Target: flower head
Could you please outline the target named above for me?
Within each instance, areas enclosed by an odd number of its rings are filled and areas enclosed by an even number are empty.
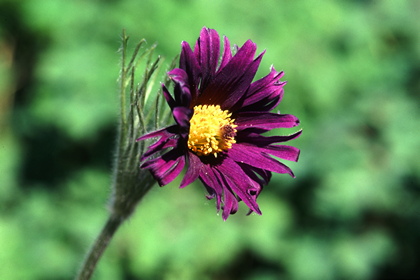
[[[263,136],[262,134],[276,128],[290,128],[299,124],[299,120],[292,115],[269,112],[276,107],[282,99],[284,82],[279,82],[284,72],[278,72],[272,67],[268,75],[254,82],[253,81],[264,52],[254,58],[256,51],[256,44],[249,40],[232,55],[229,39],[224,36],[224,48],[220,58],[220,37],[214,29],[203,28],[193,50],[187,42],[183,42],[179,66],[168,73],[175,84],[173,94],[163,85],[163,93],[175,119],[174,125],[146,134],[137,140],[142,140],[154,137],[160,138],[148,148],[141,158],[143,168],[148,169],[161,186],[168,184],[176,178],[186,166],[186,172],[179,187],[184,187],[198,179],[203,183],[209,194],[208,199],[215,198],[217,210],[221,210],[224,221],[238,210],[238,201],[243,201],[250,208],[250,212],[261,213],[256,200],[264,185],[268,184],[272,172],[293,174],[290,168],[271,156],[286,160],[297,161],[299,154],[299,149],[290,146],[277,144],[299,137],[301,130],[289,136]]]

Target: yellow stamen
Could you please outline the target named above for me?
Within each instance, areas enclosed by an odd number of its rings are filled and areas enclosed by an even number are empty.
[[[231,148],[233,143],[237,143],[234,138],[236,135],[236,129],[237,125],[234,124],[234,119],[230,118],[231,114],[228,110],[221,110],[220,105],[198,105],[194,107],[194,113],[190,121],[190,128],[188,142],[188,148],[199,156],[212,154],[216,157],[219,152],[225,151]]]

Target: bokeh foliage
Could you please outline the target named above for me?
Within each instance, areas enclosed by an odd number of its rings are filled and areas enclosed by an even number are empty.
[[[371,1],[294,1],[152,0],[94,1],[35,0],[31,1],[0,0],[0,279],[69,279],[74,275],[88,247],[107,217],[107,205],[118,112],[118,86],[120,33],[125,28],[133,45],[142,38],[159,43],[156,52],[170,60],[179,53],[181,39],[194,43],[202,26],[213,27],[239,45],[249,38],[257,43],[260,51],[267,50],[257,77],[265,76],[271,64],[286,73],[285,97],[279,108],[283,113],[295,114],[300,118],[304,134],[292,144],[303,150],[298,164],[291,163],[297,179],[275,175],[258,200],[264,215],[245,217],[246,207],[242,204],[239,212],[224,222],[215,213],[214,201],[206,201],[204,188],[197,183],[181,190],[175,185],[152,189],[133,216],[119,231],[98,267],[95,279],[376,279],[420,276],[420,162],[419,158],[420,72],[420,2],[391,0]]]

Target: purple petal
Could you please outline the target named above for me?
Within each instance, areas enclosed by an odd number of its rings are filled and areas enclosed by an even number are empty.
[[[236,197],[231,191],[226,191],[225,189],[224,196],[224,200],[222,216],[223,220],[226,221],[230,214],[234,214],[237,212],[238,208],[238,201]]]
[[[182,49],[181,53],[180,58],[179,68],[183,69],[187,74],[188,78],[188,82],[190,89],[192,99],[196,99],[197,91],[199,83],[199,78],[201,75],[201,70],[199,65],[192,50],[187,42],[182,42]]]
[[[220,65],[218,71],[219,71],[224,68],[231,59],[232,57],[232,51],[231,51],[229,39],[226,37],[224,37],[224,51]]]
[[[262,186],[268,184],[272,176],[271,172],[266,170],[253,167],[246,164],[243,164],[239,162],[236,163],[244,170],[244,171],[250,178],[258,184],[258,188],[257,189],[258,191],[256,195],[258,196],[259,192],[262,190]]]
[[[277,82],[284,74],[283,72],[277,72],[272,66],[271,71],[268,75],[257,81],[253,82],[247,91],[242,106],[241,111],[269,111],[276,107],[281,100],[284,92],[283,87],[287,82]]]
[[[182,85],[183,87],[188,81],[188,76],[185,70],[184,70],[180,68],[175,68],[168,72],[168,74],[172,79],[174,81]]]
[[[138,141],[144,140],[156,137],[169,137],[175,135],[178,131],[178,127],[177,125],[173,125],[153,132],[151,132],[142,136],[135,140]]]
[[[259,133],[254,132],[250,129],[245,129],[241,130],[237,131],[236,141],[239,143],[245,142],[246,143],[251,143],[256,146],[263,147],[261,146],[266,146],[274,143],[285,142],[294,139],[298,138],[301,134],[302,130],[297,131],[297,132],[290,135],[284,136],[268,136],[270,137],[260,135]]]
[[[255,186],[247,175],[237,163],[229,157],[224,159],[222,164],[214,167],[217,170],[225,177],[229,187],[250,209],[259,214],[261,214],[258,205],[255,200],[247,191]]]
[[[294,177],[294,175],[291,169],[282,163],[272,158],[267,154],[260,149],[260,148],[249,145],[240,144],[236,143],[232,147],[228,152],[229,157],[234,161],[247,164],[251,166],[269,171],[283,174],[286,173]]]
[[[284,86],[287,82],[278,82],[278,80],[284,76],[284,71],[278,72],[272,66],[270,73],[266,76],[252,83],[246,95],[247,99],[244,104],[246,106],[255,103],[256,100],[260,99],[259,95],[260,96],[267,96],[272,95],[273,92],[278,91],[278,89]]]
[[[216,30],[207,28],[204,27],[201,31],[200,36],[198,40],[198,52],[195,51],[198,60],[201,68],[202,79],[201,84],[201,88],[206,87],[213,78],[216,72],[216,69],[219,61],[220,51],[220,39],[218,34]]]
[[[256,152],[258,152],[264,154],[270,154],[272,155],[286,160],[293,161],[297,162],[299,157],[300,151],[298,148],[290,146],[284,145],[270,145],[263,147],[258,147],[252,144],[245,143],[241,143],[241,145],[247,149],[251,149]]]
[[[268,112],[274,109],[280,103],[281,99],[278,95],[273,97],[265,97],[257,102],[252,104],[248,106],[242,106],[242,103],[239,107],[240,102],[235,106],[239,106],[238,107],[237,109],[233,109],[232,111],[242,112],[249,111],[255,111]],[[246,100],[246,98],[243,99]]]
[[[176,103],[174,99],[164,84],[162,84],[162,91],[167,103],[171,109],[172,111],[173,109],[176,105]]]
[[[247,41],[238,51],[234,57],[230,60],[224,68],[220,70],[206,88],[202,87],[202,92],[197,101],[200,104],[220,104],[223,109],[229,109],[242,98],[254,77],[262,58],[262,54],[258,56],[255,60],[253,59],[256,49],[256,45],[251,41]]]
[[[179,174],[182,170],[185,164],[185,158],[182,154],[178,149],[174,149],[159,157],[155,159],[144,162],[140,167],[149,170],[158,182],[160,186],[166,185],[175,179]]]
[[[171,182],[180,174],[183,169],[185,165],[185,156],[180,156],[174,164],[173,168],[172,168],[167,172],[164,175],[164,177],[161,183],[164,185],[165,185]]]
[[[293,161],[297,162],[299,158],[300,153],[300,149],[299,149],[295,147],[284,145],[270,145],[264,149],[262,148],[266,152],[272,155],[286,160]]]
[[[188,128],[189,126],[189,122],[192,116],[192,110],[186,107],[175,107],[173,110],[173,116],[175,120],[179,125],[180,127],[184,128]]]
[[[219,181],[217,176],[214,171],[209,165],[203,164],[203,168],[202,172],[199,177],[200,179],[207,189],[210,195],[209,199],[210,199],[215,196],[216,198],[216,207],[218,211],[221,209],[221,202],[224,189],[223,186],[223,182]]]
[[[235,119],[236,119],[235,124],[238,125],[237,130],[244,129],[252,127],[265,129],[269,130],[277,128],[290,128],[299,125],[299,121],[297,117],[287,114],[266,113],[256,112],[242,112],[237,115]]]
[[[178,139],[172,138],[161,138],[153,144],[148,147],[146,152],[141,156],[140,161],[144,161],[144,160],[157,152],[162,151],[162,150],[167,148],[174,147],[177,145]]]
[[[190,184],[196,180],[202,172],[203,167],[203,163],[201,161],[198,156],[197,156],[193,153],[189,152],[188,155],[188,168],[180,185],[180,189]]]
[[[178,106],[182,106],[189,107],[191,100],[191,95],[187,73],[182,69],[178,68],[176,68],[168,72],[168,74],[171,78],[177,85],[179,88],[175,90],[179,93],[175,96],[175,101]]]

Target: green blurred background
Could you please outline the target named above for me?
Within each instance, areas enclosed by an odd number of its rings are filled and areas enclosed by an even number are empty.
[[[257,78],[268,73],[270,65],[286,72],[285,98],[278,108],[283,112],[298,115],[304,134],[291,144],[302,149],[299,163],[289,163],[298,178],[277,174],[258,199],[263,215],[245,216],[247,209],[242,202],[239,212],[224,222],[215,212],[214,201],[206,201],[204,188],[197,183],[181,190],[175,185],[152,189],[132,217],[117,233],[99,265],[95,279],[391,279],[420,276],[420,141],[419,136],[420,94],[420,1],[378,0],[341,1],[219,0],[121,0],[95,1],[71,0],[0,1],[0,279],[71,279],[75,274],[86,251],[106,220],[115,133],[118,114],[118,85],[120,36],[123,28],[131,37],[131,47],[142,38],[158,43],[157,52],[169,61],[179,53],[182,39],[193,44],[203,26],[214,28],[240,46],[248,38],[257,43],[260,51],[267,50]],[[279,132],[289,134],[296,130],[285,130]]]

